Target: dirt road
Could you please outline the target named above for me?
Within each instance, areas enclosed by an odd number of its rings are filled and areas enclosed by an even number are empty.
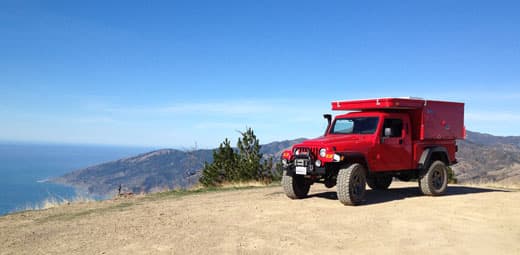
[[[214,192],[184,196],[157,196],[69,205],[42,211],[26,212],[0,217],[0,254],[353,254],[520,254],[520,193],[460,186],[450,186],[447,195],[440,197],[421,197],[414,183],[394,183],[388,191],[367,191],[367,204],[355,207],[343,206],[338,202],[333,189],[326,189],[321,185],[312,186],[310,198],[300,200],[289,200],[282,192],[282,187],[261,188],[233,191]]]

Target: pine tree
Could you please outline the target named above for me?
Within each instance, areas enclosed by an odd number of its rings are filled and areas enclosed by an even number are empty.
[[[281,181],[283,173],[283,167],[281,163],[282,162],[277,162],[274,167],[273,176],[273,181]]]
[[[213,161],[211,164],[205,163],[199,182],[205,186],[218,186],[225,182],[237,182],[254,180],[261,181],[265,183],[269,183],[281,176],[272,171],[274,165],[272,157],[262,162],[262,154],[259,152],[261,147],[259,141],[251,128],[249,128],[244,132],[239,133],[243,136],[237,140],[237,153],[231,146],[230,142],[227,138],[220,144],[219,148],[213,151]]]
[[[247,180],[260,180],[262,177],[263,168],[260,162],[262,155],[260,151],[261,146],[259,145],[259,141],[251,128],[249,128],[244,132],[240,132],[243,138],[239,138],[237,143],[239,164],[240,170],[240,180],[244,181]]]
[[[238,170],[237,158],[235,152],[231,147],[230,142],[227,138],[220,144],[219,148],[213,151],[213,161],[211,164],[205,163],[199,182],[205,186],[217,186],[227,181],[233,181],[234,178],[236,178]]]
[[[238,161],[237,156],[231,145],[230,141],[226,138],[224,142],[220,145],[218,156],[218,165],[222,170],[224,174],[224,181],[233,182],[238,180]]]
[[[262,182],[267,184],[272,182],[273,181],[275,177],[272,170],[274,166],[273,159],[273,157],[270,157],[262,163],[262,173],[261,180]]]
[[[219,185],[222,182],[218,179],[220,179],[220,175],[218,170],[215,166],[214,164],[209,164],[205,161],[201,177],[200,176],[199,182],[206,187],[215,186]]]

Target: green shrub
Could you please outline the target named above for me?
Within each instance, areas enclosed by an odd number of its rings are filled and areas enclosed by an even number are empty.
[[[231,183],[253,181],[259,181],[268,184],[280,178],[277,173],[272,171],[274,165],[272,157],[267,160],[262,161],[262,155],[260,151],[261,146],[259,140],[252,129],[248,128],[245,132],[240,132],[242,137],[238,139],[236,151],[232,148],[230,142],[227,138],[220,144],[219,148],[213,151],[213,161],[211,164],[205,163],[200,180],[199,181],[203,186],[208,187],[220,186],[224,183]]]
[[[448,183],[452,184],[456,184],[458,182],[456,178],[455,174],[452,168],[451,167],[447,167],[448,179]]]

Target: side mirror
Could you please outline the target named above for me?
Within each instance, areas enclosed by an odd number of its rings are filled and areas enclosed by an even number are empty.
[[[385,128],[384,131],[384,136],[387,137],[391,137],[392,135],[392,129],[390,128]]]

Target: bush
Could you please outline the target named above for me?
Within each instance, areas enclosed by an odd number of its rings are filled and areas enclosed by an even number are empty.
[[[447,167],[448,169],[447,168],[448,178],[448,183],[452,184],[456,184],[458,182],[456,178],[455,174],[452,168],[451,167]]]

